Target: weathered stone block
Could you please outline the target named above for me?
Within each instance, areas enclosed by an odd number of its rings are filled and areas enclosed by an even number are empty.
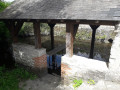
[[[47,71],[47,60],[46,49],[43,48],[39,49],[35,49],[35,47],[31,45],[20,43],[15,43],[17,44],[13,44],[13,48],[14,56],[16,62],[22,64],[26,66],[28,66],[32,68],[37,69],[40,71],[48,72]]]
[[[86,80],[91,79],[95,80],[96,81],[99,79],[103,79],[105,78],[105,74],[108,69],[105,62],[94,60],[83,57],[77,56],[74,55],[72,58],[66,57],[68,56],[63,56],[62,59],[61,64],[62,62],[61,67],[61,75],[64,81],[63,80],[64,84],[66,84],[71,83],[73,79],[78,78],[80,79],[81,78]]]
[[[102,61],[92,59],[84,58],[86,57],[76,56],[75,55],[71,58],[67,57],[68,56],[63,56],[61,62],[62,63],[61,66],[61,74],[63,82],[68,85],[69,84],[72,82],[73,82],[74,79],[82,79],[86,80],[91,79],[95,81],[96,83],[97,81],[102,79],[103,80],[111,81],[120,82],[120,70],[113,70],[113,71],[107,67],[107,63]]]

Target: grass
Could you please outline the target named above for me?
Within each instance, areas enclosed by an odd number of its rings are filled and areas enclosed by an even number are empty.
[[[83,82],[81,78],[80,80],[75,79],[74,81],[73,79],[74,84],[74,86],[73,84],[74,89],[78,88]]]
[[[74,79],[73,82],[74,83],[73,86],[75,90],[77,90],[75,89],[82,85],[83,81],[82,79]],[[90,79],[86,82],[90,85],[95,85],[95,81],[91,79]]]
[[[91,79],[88,80],[90,81],[86,82],[91,85],[95,85],[95,81]]]
[[[15,68],[11,70],[6,69],[4,66],[2,67],[0,67],[0,90],[21,90],[23,89],[19,88],[19,82],[24,80],[31,79],[33,80],[34,79],[38,77],[32,73],[31,73],[27,71],[23,68],[18,67],[18,66]]]

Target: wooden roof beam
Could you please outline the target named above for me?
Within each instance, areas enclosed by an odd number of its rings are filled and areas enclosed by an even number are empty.
[[[65,24],[71,22],[77,24],[82,24],[95,25],[103,25],[114,26],[119,23],[117,22],[119,21],[115,21],[101,20],[79,20],[81,19],[76,20],[64,19],[13,19],[15,20],[11,19],[3,19],[0,21],[20,21],[29,22],[33,22],[37,20],[39,20],[41,24],[42,23],[51,23],[52,24],[57,23],[61,23]]]

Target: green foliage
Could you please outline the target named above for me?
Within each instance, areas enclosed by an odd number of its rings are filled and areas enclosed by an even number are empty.
[[[43,23],[40,24],[41,30],[41,32],[44,32],[50,30],[49,26],[47,25],[49,24]]]
[[[74,89],[75,89],[80,86],[83,82],[81,78],[80,80],[75,79],[74,81],[73,79],[74,85],[73,84]]]
[[[86,82],[91,85],[95,85],[95,81],[91,79],[88,80],[90,81]]]
[[[0,0],[0,13],[2,11],[12,3],[5,2],[1,2]]]
[[[9,30],[8,29],[3,22],[0,22],[0,42],[1,40],[5,40],[9,38],[10,38]]]
[[[3,41],[9,38],[10,38],[8,29],[7,28],[3,22],[0,22],[0,42],[2,40]],[[10,3],[4,2],[0,2],[0,12],[4,10],[6,7],[10,5]]]
[[[24,35],[28,33],[33,32],[33,23],[24,23],[19,33],[19,35]]]
[[[37,76],[31,73],[30,73],[24,69],[19,67],[14,68],[16,69],[10,70],[6,70],[4,66],[2,67],[0,67],[0,90],[20,90],[19,86],[19,82],[22,80],[32,79],[32,80],[36,78]]]
[[[24,23],[24,26],[23,24],[21,31],[20,29],[19,35],[23,35],[21,36],[28,34],[29,33],[33,33],[33,23]],[[40,24],[41,32],[43,32],[47,31],[48,33],[49,27],[47,24],[43,23]]]

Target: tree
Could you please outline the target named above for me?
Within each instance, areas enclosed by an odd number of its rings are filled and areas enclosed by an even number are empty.
[[[13,55],[12,48],[11,44],[12,45],[11,43],[9,31],[5,24],[2,22],[0,22],[0,66],[4,65],[9,68],[13,67],[15,63],[14,60]],[[3,11],[6,7],[10,5],[10,4],[4,2],[0,2],[0,12]]]

